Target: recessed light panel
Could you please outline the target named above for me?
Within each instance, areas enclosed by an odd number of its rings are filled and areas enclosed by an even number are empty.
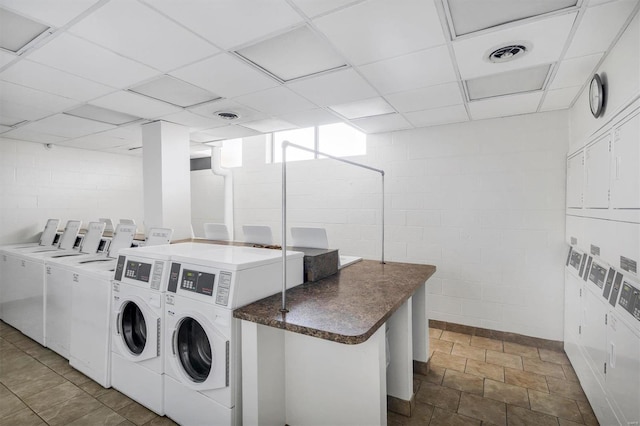
[[[124,113],[119,112],[92,105],[84,105],[69,111],[65,112],[65,114],[110,124],[116,125],[120,125],[132,122],[142,118]]]
[[[470,101],[505,95],[542,90],[551,66],[549,63],[545,65],[481,77],[465,81]]]
[[[236,53],[283,81],[288,81],[303,77],[346,66],[345,62],[329,45],[314,34],[309,28],[305,26],[239,50]]]
[[[32,41],[46,31],[49,27],[4,9],[0,8],[0,47],[11,52],[17,53]]]
[[[457,36],[471,33],[504,24],[576,6],[578,0],[545,0],[525,1],[503,0],[447,0],[455,34]]]
[[[382,98],[378,97],[370,99],[344,104],[330,106],[329,108],[348,119],[353,119],[372,116],[387,114],[395,112],[395,110]]]
[[[218,99],[221,97],[208,91],[170,76],[166,75],[157,79],[134,87],[128,90],[181,107],[187,107]]]

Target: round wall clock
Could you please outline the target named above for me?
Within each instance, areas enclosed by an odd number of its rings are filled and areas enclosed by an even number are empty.
[[[597,118],[602,114],[604,102],[604,91],[603,84],[598,74],[594,74],[589,87],[589,102],[591,111],[594,117]]]

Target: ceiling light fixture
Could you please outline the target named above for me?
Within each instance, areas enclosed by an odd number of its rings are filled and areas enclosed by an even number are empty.
[[[0,8],[0,48],[20,55],[31,43],[42,36],[49,28],[49,27],[2,8]]]
[[[185,108],[220,99],[220,96],[201,88],[168,75],[165,75],[157,79],[135,86],[128,90],[151,98],[169,103],[173,105]]]
[[[542,90],[549,74],[551,67],[550,63],[539,66],[485,76],[465,81],[467,91],[470,102],[471,101],[512,94]]]

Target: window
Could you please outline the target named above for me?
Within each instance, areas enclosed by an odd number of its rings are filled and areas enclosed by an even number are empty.
[[[350,126],[343,123],[338,123],[322,126],[278,132],[273,133],[271,138],[267,142],[267,162],[278,163],[282,161],[282,142],[286,141],[325,153],[332,156],[341,157],[360,155],[366,155],[366,135]],[[318,157],[313,153],[293,148],[289,148],[286,153],[288,162],[313,159]]]

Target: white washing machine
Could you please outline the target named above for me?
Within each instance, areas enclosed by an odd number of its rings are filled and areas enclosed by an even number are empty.
[[[173,256],[167,292],[165,296],[165,316],[166,328],[165,349],[164,402],[166,415],[182,425],[242,425],[240,345],[240,322],[232,317],[233,309],[281,291],[282,281],[282,251],[246,247],[218,246],[201,244],[187,256]],[[289,287],[303,283],[303,253],[287,252],[287,274]]]
[[[42,345],[46,347],[46,340],[44,324],[45,306],[45,271],[44,258],[46,254],[56,253],[55,249],[37,247],[33,249],[5,249],[3,257],[3,321],[18,329],[24,334]],[[68,221],[60,240],[59,250],[67,250],[73,247],[80,225],[80,221]]]

